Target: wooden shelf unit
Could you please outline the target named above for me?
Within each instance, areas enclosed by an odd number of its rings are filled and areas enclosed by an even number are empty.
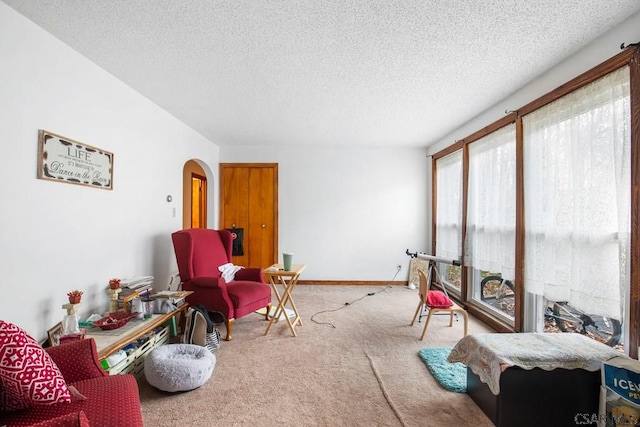
[[[108,368],[107,371],[110,375],[125,374],[131,374],[139,379],[144,373],[144,359],[149,352],[155,348],[168,343],[170,334],[170,329],[168,325],[165,325],[162,330],[154,334],[143,344],[134,350],[123,360],[114,366]]]
[[[127,358],[116,364],[104,369],[112,375],[130,373],[138,378],[143,374],[144,358],[153,349],[168,342],[171,334],[171,321],[189,306],[185,304],[168,314],[154,314],[151,318],[140,321],[134,319],[130,321],[138,324],[120,334],[107,334],[87,332],[86,337],[95,339],[99,359],[102,363],[110,356],[125,348],[142,337],[149,336],[148,340],[128,355]],[[161,327],[155,334],[152,332]],[[176,328],[178,323],[176,318],[175,322]]]

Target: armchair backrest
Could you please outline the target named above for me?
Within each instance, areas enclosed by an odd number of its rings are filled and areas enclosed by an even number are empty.
[[[230,232],[226,230],[217,230],[198,228],[193,228],[175,232],[171,234],[179,272],[182,281],[185,282],[190,280],[195,277],[218,277],[222,274],[218,269],[219,266],[231,262],[232,256],[232,237]]]

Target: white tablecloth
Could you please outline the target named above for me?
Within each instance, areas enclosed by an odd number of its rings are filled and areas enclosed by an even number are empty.
[[[467,335],[456,344],[448,358],[448,362],[462,362],[487,385],[494,395],[498,395],[500,391],[499,382],[501,373],[510,366],[515,366],[526,369],[540,368],[546,370],[551,370],[556,368],[571,369],[582,369],[590,371],[596,371],[600,369],[602,362],[624,354],[608,346],[577,333],[489,333]]]

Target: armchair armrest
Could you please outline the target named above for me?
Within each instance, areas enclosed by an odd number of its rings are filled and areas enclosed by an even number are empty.
[[[262,269],[258,268],[243,268],[236,272],[235,276],[235,280],[250,281],[265,283],[264,278],[262,273]]]
[[[60,370],[66,382],[71,383],[81,380],[105,376],[109,376],[101,367],[95,342],[93,338],[88,338],[80,340],[74,341],[51,347],[46,348],[46,350]]]
[[[201,304],[210,310],[215,310],[223,312],[227,316],[233,313],[233,304],[229,296],[226,281],[221,277],[197,277],[183,283],[183,290],[189,290],[195,292],[186,298],[187,303],[191,305]]]

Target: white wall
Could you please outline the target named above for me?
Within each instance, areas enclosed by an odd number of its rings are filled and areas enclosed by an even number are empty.
[[[188,159],[197,158],[217,169],[218,147],[20,15],[0,1],[0,121],[3,131],[0,176],[1,209],[0,214],[0,267],[2,274],[0,305],[0,319],[16,323],[38,339],[44,338],[47,329],[63,318],[67,291],[77,288],[86,292],[80,314],[104,311],[108,307],[106,289],[109,278],[148,274],[156,276],[156,286],[165,287],[170,273],[175,270],[175,261],[169,233],[182,228],[182,167]],[[45,129],[114,153],[114,189],[110,191],[36,179],[38,129]],[[173,196],[172,204],[165,201],[168,194]]]
[[[385,149],[381,148],[309,147],[283,147],[266,149],[261,147],[220,147],[220,162],[279,163],[279,251],[294,251],[294,261],[308,265],[300,280],[338,280],[387,281],[394,278],[397,263],[404,267],[394,280],[407,280],[409,259],[404,253],[406,249],[423,251],[430,250],[430,191],[426,185],[431,159],[427,158],[425,149],[405,148]]]

